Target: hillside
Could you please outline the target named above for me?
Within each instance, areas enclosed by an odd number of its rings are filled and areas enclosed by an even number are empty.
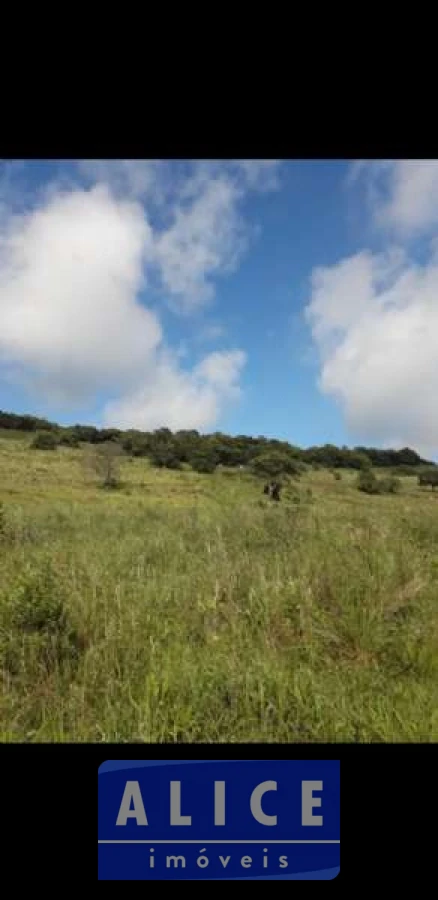
[[[51,432],[62,444],[76,446],[80,443],[98,444],[109,441],[117,441],[129,455],[151,458],[156,464],[174,468],[183,463],[190,463],[201,458],[210,462],[213,468],[217,465],[232,466],[247,465],[259,454],[269,452],[281,452],[306,465],[360,470],[370,464],[376,467],[399,467],[434,466],[435,462],[424,459],[415,451],[407,447],[399,450],[363,447],[340,448],[330,444],[305,449],[280,440],[241,435],[234,437],[217,432],[213,434],[201,434],[195,430],[184,430],[173,433],[167,428],[161,428],[151,432],[142,432],[137,430],[123,431],[113,428],[100,429],[90,425],[61,426],[55,423],[31,415],[20,415],[0,410],[0,430],[4,435],[22,433]]]
[[[88,448],[59,447],[54,451],[30,449],[33,434],[7,428],[0,436],[0,646],[3,680],[0,714],[0,739],[6,741],[436,741],[438,737],[438,498],[414,478],[404,477],[399,495],[369,496],[357,491],[355,471],[339,468],[339,481],[328,470],[310,468],[289,484],[279,505],[262,496],[260,480],[236,467],[201,475],[184,464],[181,470],[152,466],[145,456],[128,456],[122,461],[121,484],[118,490],[104,491],[85,463]]]

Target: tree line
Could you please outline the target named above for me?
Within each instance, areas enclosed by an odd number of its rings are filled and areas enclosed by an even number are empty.
[[[261,436],[256,437],[243,435],[231,436],[218,432],[210,434],[201,434],[196,430],[180,430],[175,432],[163,427],[151,432],[110,428],[100,428],[90,425],[61,426],[42,418],[0,411],[0,429],[11,429],[19,431],[38,433],[41,444],[79,446],[83,443],[96,445],[115,441],[127,455],[138,457],[147,457],[157,466],[179,469],[185,462],[200,472],[212,472],[218,465],[231,467],[252,466],[256,459],[274,454],[288,460],[288,467],[291,473],[307,466],[335,469],[344,468],[366,470],[371,466],[398,470],[407,473],[419,466],[434,467],[434,463],[424,459],[412,449],[406,447],[400,450],[371,448],[359,446],[352,449],[328,444],[304,449],[286,442]]]

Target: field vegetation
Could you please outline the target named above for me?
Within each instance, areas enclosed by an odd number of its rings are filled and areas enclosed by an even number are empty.
[[[55,442],[43,436],[56,430],[40,420],[27,430],[10,423],[0,431],[0,660],[1,664],[0,733],[1,741],[217,741],[438,741],[438,495],[417,474],[432,470],[429,461],[389,456],[372,460],[361,448],[338,458],[333,451],[306,456],[296,448],[257,446],[253,454],[227,444],[228,464],[220,461],[219,438],[200,441],[192,434],[192,466],[187,432],[183,452],[175,455],[175,440],[167,434],[154,443],[136,435],[105,434],[99,448],[72,429],[57,430]],[[263,495],[263,477],[280,473],[284,489],[278,504]],[[295,462],[278,473],[278,457],[285,454]],[[370,474],[387,486],[370,490]]]

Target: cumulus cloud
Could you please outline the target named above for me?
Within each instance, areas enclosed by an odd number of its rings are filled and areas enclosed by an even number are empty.
[[[224,404],[236,401],[240,396],[239,378],[246,359],[245,354],[241,351],[220,352],[216,351],[203,359],[190,373],[177,369],[172,358],[165,354],[158,362],[150,376],[139,389],[117,401],[107,404],[104,413],[105,424],[111,427],[146,429],[155,429],[163,424],[163,410],[166,410],[165,421],[166,426],[173,430],[189,427],[199,429],[207,428],[213,425],[222,411]]]
[[[430,457],[438,454],[438,421],[433,413],[438,389],[438,306],[436,300],[438,293],[438,160],[356,160],[349,167],[346,183],[351,190],[365,188],[365,203],[377,236],[390,243],[379,254],[364,250],[329,267],[314,269],[311,279],[311,298],[305,312],[320,359],[320,390],[339,399],[351,434],[361,441],[396,446],[409,444]],[[422,246],[422,265],[412,256],[418,238],[425,240],[429,251],[426,263]]]
[[[422,235],[438,225],[438,160],[416,160],[370,161],[356,160],[350,168],[346,181],[351,185],[362,182],[365,186],[367,203],[374,224],[380,228],[393,231],[402,240]]]
[[[428,264],[419,266],[408,260],[402,250],[390,250],[378,255],[363,251],[330,267],[316,269],[312,276],[312,296],[306,310],[306,317],[319,350],[321,362],[320,388],[325,393],[335,396],[342,405],[350,432],[360,440],[370,440],[395,446],[411,445],[432,456],[438,452],[438,419],[436,415],[436,400],[438,393],[438,261],[432,253]]]
[[[154,219],[154,252],[150,257],[150,266],[156,276],[172,310],[183,314],[192,313],[209,304],[215,295],[214,277],[227,275],[234,271],[246,250],[255,231],[244,218],[240,205],[249,192],[267,192],[278,189],[280,182],[280,160],[261,160],[173,162],[146,160],[119,160],[96,161],[80,161],[79,171],[90,180],[107,184],[115,195],[122,198],[131,197],[145,202]]]
[[[104,186],[88,191],[77,191],[60,196],[28,215],[13,217],[0,237],[0,351],[3,361],[23,367],[40,390],[51,388],[66,403],[83,401],[88,393],[131,382],[136,376],[144,358],[161,342],[161,326],[152,312],[136,303],[135,298],[144,283],[143,262],[152,244],[152,234],[140,207],[132,203],[115,201]]]
[[[152,295],[157,302],[156,284],[157,274],[166,300],[172,297],[175,310],[194,313],[215,296],[211,278],[233,271],[247,245],[247,226],[239,205],[249,190],[268,190],[269,177],[261,173],[277,167],[256,162],[258,173],[244,174],[242,165],[211,163],[178,165],[173,175],[165,163],[150,161],[87,161],[76,168],[80,177],[57,178],[35,192],[31,203],[27,195],[25,209],[4,194],[0,231],[0,375],[21,386],[45,402],[72,409],[92,405],[102,394],[111,397],[102,413],[106,423],[147,428],[163,426],[200,428],[213,425],[225,406],[240,397],[239,379],[246,357],[239,349],[211,353],[190,369],[183,369],[180,352],[167,346],[158,311],[147,304]],[[219,328],[210,327],[209,339],[219,336]]]

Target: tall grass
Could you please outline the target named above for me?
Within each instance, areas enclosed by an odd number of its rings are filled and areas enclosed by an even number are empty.
[[[356,489],[353,475],[336,482],[329,472],[308,472],[279,505],[264,498],[258,483],[245,473],[203,475],[154,469],[144,460],[124,461],[122,489],[108,494],[84,476],[80,451],[65,449],[50,453],[30,450],[25,441],[0,441],[0,646],[3,686],[0,705],[0,738],[4,741],[434,741],[438,739],[438,503],[406,477],[400,496],[364,496]]]

